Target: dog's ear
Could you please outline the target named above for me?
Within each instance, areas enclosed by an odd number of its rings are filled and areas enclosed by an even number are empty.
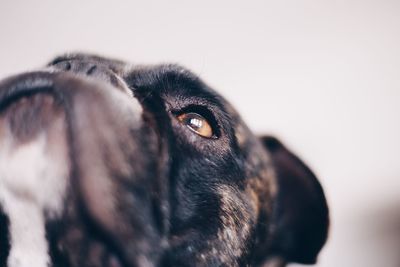
[[[273,209],[268,236],[270,256],[280,258],[286,262],[296,262],[306,264],[311,264],[315,263],[318,254],[325,242],[327,237],[329,222],[328,208],[322,187],[313,173],[301,160],[286,148],[274,137],[265,136],[260,138],[271,157],[271,160],[275,171],[277,192],[273,200]]]

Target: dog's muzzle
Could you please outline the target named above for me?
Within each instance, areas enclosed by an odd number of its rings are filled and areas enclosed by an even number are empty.
[[[150,115],[146,113],[141,104],[132,94],[130,89],[109,66],[75,60],[56,62],[50,70],[19,75],[3,81],[0,85],[0,137],[1,142],[0,163],[0,203],[8,217],[10,249],[7,266],[65,266],[79,266],[80,261],[98,266],[155,266],[163,243],[160,222],[165,214],[163,196],[159,189],[161,167],[159,162],[160,150],[159,135]],[[22,255],[25,246],[30,246],[33,255]],[[61,259],[74,261],[69,263],[53,262]],[[29,229],[29,234],[21,235]]]

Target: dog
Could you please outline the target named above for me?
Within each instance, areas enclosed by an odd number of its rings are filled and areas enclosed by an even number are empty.
[[[89,267],[252,266],[279,267],[291,262],[313,264],[326,241],[329,227],[329,211],[323,189],[312,171],[277,139],[270,136],[259,137],[252,133],[231,105],[193,73],[177,65],[141,66],[93,55],[77,53],[58,57],[42,69],[6,78],[0,84],[0,267]]]

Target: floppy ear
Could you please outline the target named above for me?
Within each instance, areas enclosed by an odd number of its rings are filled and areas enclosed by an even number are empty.
[[[261,138],[262,143],[271,156],[272,163],[276,174],[277,191],[273,203],[273,208],[269,233],[269,251],[271,256],[279,258],[286,262],[296,262],[306,264],[311,264],[315,263],[319,252],[326,241],[329,223],[328,209],[323,190],[315,175],[304,163],[281,144],[276,138],[266,136]]]

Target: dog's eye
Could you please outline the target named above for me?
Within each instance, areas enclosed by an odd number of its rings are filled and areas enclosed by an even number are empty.
[[[184,113],[177,116],[178,121],[189,128],[190,130],[203,137],[208,138],[212,138],[215,136],[212,128],[209,122],[202,116],[196,113],[192,112],[188,113]]]

